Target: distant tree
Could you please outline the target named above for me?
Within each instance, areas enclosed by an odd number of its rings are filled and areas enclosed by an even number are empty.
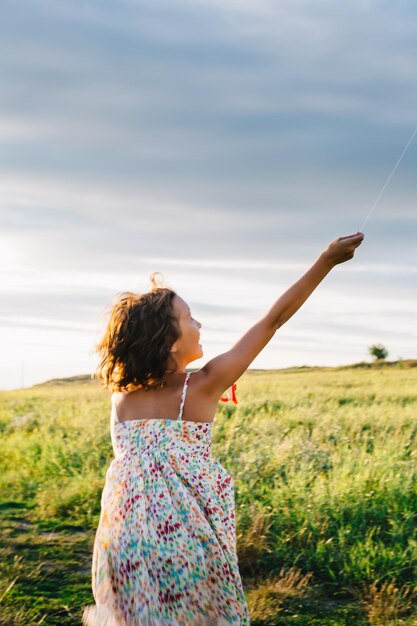
[[[372,344],[369,348],[369,352],[374,359],[377,360],[384,360],[388,355],[388,350],[381,344]]]

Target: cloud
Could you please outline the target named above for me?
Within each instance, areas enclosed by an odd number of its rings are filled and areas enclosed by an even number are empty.
[[[355,231],[364,219],[415,126],[417,103],[417,9],[409,2],[355,0],[344,5],[328,0],[221,0],[124,0],[120,1],[5,0],[0,25],[0,74],[3,84],[0,135],[3,148],[0,158],[0,271],[2,304],[0,319],[10,340],[30,342],[30,328],[40,336],[51,326],[50,346],[64,332],[87,342],[102,309],[114,293],[127,289],[147,289],[151,271],[162,271],[173,287],[186,297],[205,324],[212,346],[221,346],[241,332],[277,295],[303,274],[332,239]],[[417,150],[412,144],[365,229],[366,239],[351,262],[335,269],[290,325],[284,345],[288,359],[298,339],[290,332],[303,326],[318,359],[353,353],[355,330],[338,314],[358,311],[363,334],[382,323],[395,340],[414,343],[415,286],[417,217],[415,177]],[[332,313],[325,327],[308,326],[307,318]],[[319,351],[321,332],[329,339]],[[282,355],[274,350],[274,363],[281,363]]]
[[[93,186],[96,196],[118,195],[118,202],[103,202],[102,215],[116,210],[132,214],[124,200],[124,190],[136,187],[137,206],[146,206],[144,198],[157,195],[174,205],[173,211],[186,211],[189,204],[197,211],[247,212],[272,210],[273,206],[302,213],[321,200],[320,190],[328,189],[328,197],[334,199],[334,186],[357,187],[357,196],[375,193],[413,128],[417,98],[415,59],[417,22],[411,5],[386,3],[383,11],[371,3],[355,2],[345,6],[330,2],[224,3],[145,2],[105,3],[22,2],[6,4],[3,17],[0,69],[7,85],[0,122],[7,157],[1,162],[4,176],[16,179],[20,189],[32,179],[41,180],[44,187],[61,185],[62,200],[54,204],[57,212],[69,192],[73,198],[72,211],[94,212],[95,208],[73,196]],[[412,188],[416,157],[412,150],[396,175],[397,191]],[[47,190],[37,196],[37,204],[48,202]],[[329,205],[322,208],[330,215]]]

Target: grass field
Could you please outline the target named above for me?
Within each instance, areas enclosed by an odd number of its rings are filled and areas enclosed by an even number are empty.
[[[417,360],[333,368],[297,368],[273,371],[249,370],[239,379],[237,389],[238,405],[220,402],[213,427],[213,456],[221,461],[234,477],[239,565],[253,625],[388,626],[417,624]],[[16,626],[81,624],[82,607],[93,601],[91,590],[91,555],[106,470],[113,456],[109,432],[110,394],[86,376],[53,381],[27,389],[0,392],[1,465],[0,500],[0,624]]]

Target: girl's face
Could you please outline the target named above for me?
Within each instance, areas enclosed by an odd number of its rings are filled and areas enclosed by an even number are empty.
[[[177,361],[181,365],[185,366],[190,362],[199,358],[203,355],[203,350],[200,342],[200,332],[201,324],[193,317],[189,306],[180,296],[176,295],[173,300],[173,306],[180,328],[181,337],[175,343],[173,347],[177,349],[173,351]]]

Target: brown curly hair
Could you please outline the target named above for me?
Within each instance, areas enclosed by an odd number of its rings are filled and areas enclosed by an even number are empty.
[[[169,288],[158,286],[155,276],[160,272],[154,272],[151,276],[152,289],[144,293],[137,293],[128,291],[118,294],[119,299],[112,303],[109,319],[102,339],[96,345],[96,351],[102,356],[95,374],[101,384],[113,391],[131,391],[135,389],[148,390],[161,385],[164,381],[166,374],[175,372],[177,368],[172,369],[168,368],[171,347],[180,336],[180,331],[177,319],[174,313],[172,301],[177,292]]]

